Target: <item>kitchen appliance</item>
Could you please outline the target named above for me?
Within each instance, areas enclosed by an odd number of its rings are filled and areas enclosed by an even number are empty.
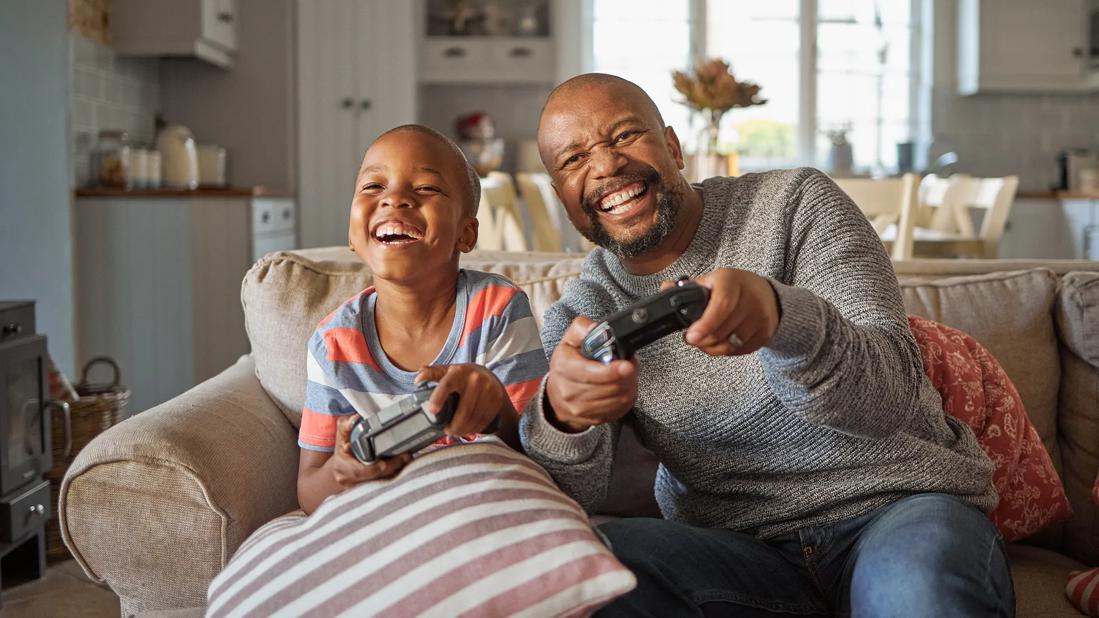
[[[211,144],[202,144],[197,146],[198,168],[199,185],[205,187],[226,187],[226,148]]]
[[[1058,155],[1059,171],[1059,185],[1057,189],[1071,191],[1081,191],[1081,172],[1096,169],[1099,164],[1099,159],[1094,151],[1083,148],[1066,148]]]
[[[197,152],[192,134],[188,128],[180,125],[170,125],[161,130],[157,140],[157,148],[161,154],[161,182],[164,187],[182,189],[197,189],[199,182],[199,174]]]

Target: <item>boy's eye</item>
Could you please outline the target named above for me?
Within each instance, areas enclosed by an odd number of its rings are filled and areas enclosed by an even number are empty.
[[[362,191],[366,192],[370,192],[375,191],[382,189],[382,184],[373,182],[371,183],[367,183],[362,186]]]
[[[438,187],[427,185],[417,186],[416,190],[422,192],[437,193],[441,191]]]

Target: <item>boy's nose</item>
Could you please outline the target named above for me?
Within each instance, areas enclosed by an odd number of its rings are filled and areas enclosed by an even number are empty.
[[[381,206],[385,207],[400,208],[408,208],[413,206],[414,204],[411,197],[403,192],[398,192],[387,195],[382,198]]]

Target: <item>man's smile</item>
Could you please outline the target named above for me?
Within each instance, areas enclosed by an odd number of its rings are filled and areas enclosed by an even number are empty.
[[[609,193],[600,199],[598,206],[600,212],[616,216],[625,215],[641,202],[642,198],[648,194],[648,184],[642,181],[630,184],[618,190]]]

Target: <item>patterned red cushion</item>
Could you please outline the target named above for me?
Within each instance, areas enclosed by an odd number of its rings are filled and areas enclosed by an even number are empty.
[[[972,337],[956,329],[916,316],[908,316],[909,324],[922,354],[925,372],[942,397],[945,412],[971,426],[983,449],[995,464],[993,483],[999,495],[999,503],[990,516],[1006,541],[1011,542],[1033,534],[1051,523],[1069,518],[1072,512],[1061,481],[1035,428],[1028,418],[1019,394],[995,358]]]

